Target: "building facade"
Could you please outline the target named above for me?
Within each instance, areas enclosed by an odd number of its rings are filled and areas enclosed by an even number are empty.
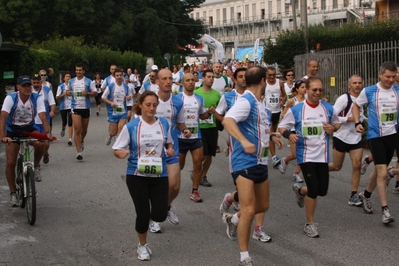
[[[207,0],[198,8],[194,9],[189,15],[195,19],[201,19],[207,27],[208,34],[218,40],[224,45],[226,58],[234,58],[234,44],[236,41],[237,47],[247,47],[253,45],[257,37],[264,40],[269,37],[274,38],[279,34],[281,30],[294,30],[294,19],[299,28],[301,24],[301,0]],[[308,19],[308,25],[317,24],[323,24],[327,26],[339,26],[346,23],[356,21],[363,20],[368,16],[375,16],[374,3],[370,0],[304,0],[308,2],[306,6]]]

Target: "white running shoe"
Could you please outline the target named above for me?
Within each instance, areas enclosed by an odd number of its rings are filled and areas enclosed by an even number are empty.
[[[229,196],[230,198],[231,193],[226,193],[221,204],[220,205],[219,210],[222,216],[223,214],[228,212],[231,205],[232,204],[229,204],[226,200]]]
[[[159,222],[156,222],[152,220],[150,220],[149,227],[150,232],[155,233],[162,233],[162,230]]]
[[[150,259],[151,254],[152,256],[152,252],[151,250],[148,246],[148,244],[142,245],[138,244],[137,252],[138,256],[138,259],[142,261],[149,261]]]
[[[167,216],[168,221],[172,224],[175,225],[179,224],[179,220],[176,214],[175,214],[173,206],[171,205],[169,210]]]

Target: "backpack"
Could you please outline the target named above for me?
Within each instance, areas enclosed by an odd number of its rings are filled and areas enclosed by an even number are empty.
[[[342,117],[346,117],[346,116],[348,113],[351,107],[353,102],[349,92],[346,92],[348,99],[347,105],[345,109],[338,114],[338,116]]]

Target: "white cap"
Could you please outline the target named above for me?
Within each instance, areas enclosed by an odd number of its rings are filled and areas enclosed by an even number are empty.
[[[154,65],[150,68],[153,70],[158,70],[158,66],[156,65]]]

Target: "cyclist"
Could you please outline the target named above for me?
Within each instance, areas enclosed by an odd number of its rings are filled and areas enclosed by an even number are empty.
[[[12,138],[27,136],[22,133],[25,132],[37,132],[34,126],[35,117],[37,113],[41,120],[48,139],[51,140],[52,138],[46,116],[46,111],[43,99],[40,95],[32,92],[32,82],[30,77],[25,75],[18,77],[16,87],[18,91],[10,94],[5,98],[0,115],[0,138],[3,143],[7,143],[6,148],[6,168],[5,172],[10,191],[10,204],[13,208],[18,206],[18,200],[16,195],[15,176],[15,169],[19,147],[19,143],[15,142],[12,142]],[[41,177],[39,165],[44,153],[44,143],[36,141],[31,144],[34,146],[34,164],[35,170],[34,172],[36,181],[41,181]]]

